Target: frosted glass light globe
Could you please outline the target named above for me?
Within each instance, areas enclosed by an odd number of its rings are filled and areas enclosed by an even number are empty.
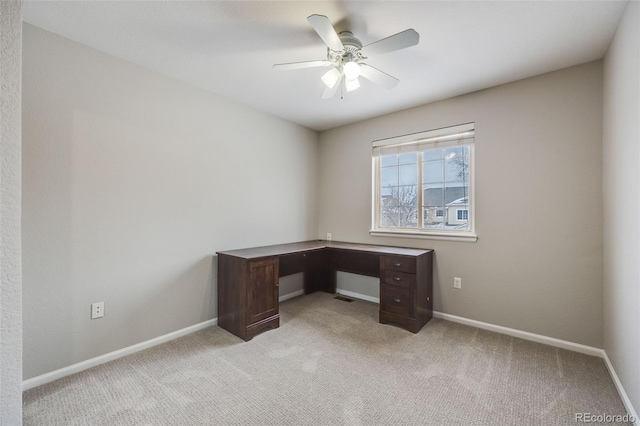
[[[350,92],[359,88],[360,86],[358,79],[354,79],[352,80],[346,79],[345,82],[345,84],[347,92]]]
[[[353,80],[357,79],[360,75],[360,68],[358,64],[354,62],[350,61],[351,62],[347,62],[344,66],[344,71],[345,75],[348,80]]]
[[[340,72],[335,68],[333,68],[326,73],[320,78],[329,89],[333,88],[334,86],[338,81],[338,80],[341,76]]]

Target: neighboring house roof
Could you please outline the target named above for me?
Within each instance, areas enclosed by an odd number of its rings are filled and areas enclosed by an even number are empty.
[[[467,205],[468,203],[468,197],[462,197],[447,204],[447,206],[460,205]]]
[[[424,189],[423,196],[423,204],[426,206],[440,206],[447,205],[459,199],[466,197],[468,193],[468,188],[460,186],[458,187],[446,187],[443,195],[443,188],[430,188]]]

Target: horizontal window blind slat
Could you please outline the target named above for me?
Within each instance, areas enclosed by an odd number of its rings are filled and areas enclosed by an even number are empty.
[[[374,156],[390,155],[414,152],[424,151],[432,149],[442,149],[464,145],[470,145],[474,143],[473,133],[467,133],[464,135],[454,135],[457,137],[448,139],[440,138],[436,140],[428,140],[415,143],[408,143],[404,144],[375,147],[373,151]]]
[[[463,125],[450,127],[391,138],[375,141],[373,143],[373,156],[390,155],[412,152],[417,152],[432,149],[445,148],[457,146],[474,144],[475,140],[475,123],[468,123]]]

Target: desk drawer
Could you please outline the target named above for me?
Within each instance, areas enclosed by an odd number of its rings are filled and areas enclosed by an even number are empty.
[[[414,290],[400,287],[382,284],[380,291],[380,310],[386,312],[405,317],[414,318],[415,295]]]
[[[384,256],[385,269],[410,273],[415,273],[416,267],[416,259],[412,257],[396,256]]]
[[[332,257],[332,263],[335,270],[369,276],[378,277],[380,276],[380,257],[377,253],[357,252],[346,250],[334,250]]]
[[[307,267],[309,257],[307,253],[293,253],[279,256],[279,274],[281,277],[305,271]]]
[[[398,271],[388,270],[384,271],[383,283],[385,284],[397,286],[407,288],[415,288],[416,279],[416,275]]]

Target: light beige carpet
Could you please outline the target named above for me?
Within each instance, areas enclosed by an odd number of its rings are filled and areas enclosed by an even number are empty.
[[[433,318],[417,335],[389,325],[377,323],[378,305],[361,301],[343,302],[326,293],[315,293],[281,303],[281,328],[259,335],[247,344],[216,326],[31,390],[24,393],[24,424],[29,425],[430,425],[452,424],[489,425],[505,424],[538,425],[575,424],[575,413],[623,415],[625,410],[604,364],[600,359]]]

